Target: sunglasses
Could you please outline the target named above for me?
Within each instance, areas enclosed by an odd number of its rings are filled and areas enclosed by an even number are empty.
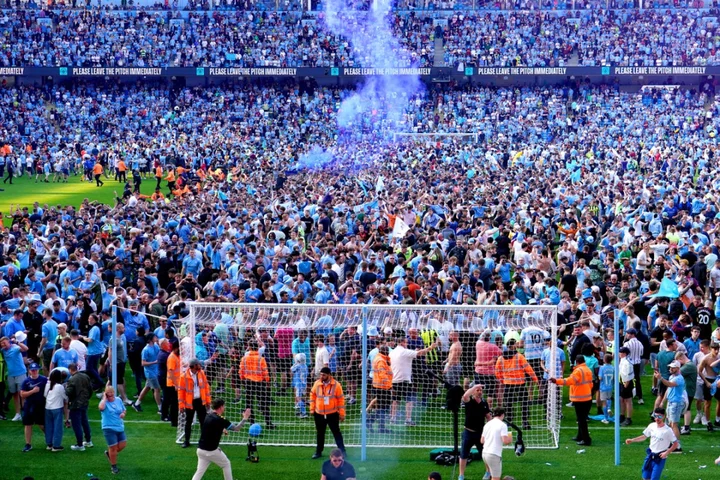
[[[664,415],[660,414],[654,414],[651,416],[655,419],[663,419],[664,417]]]

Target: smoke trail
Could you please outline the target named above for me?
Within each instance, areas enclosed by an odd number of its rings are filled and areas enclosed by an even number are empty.
[[[324,23],[329,30],[348,39],[353,50],[367,52],[369,62],[363,67],[387,68],[401,66],[400,52],[402,48],[400,41],[394,36],[388,14],[391,9],[391,0],[374,0],[371,9],[367,11],[349,12],[352,8],[347,0],[326,0]],[[380,114],[374,119],[374,123],[383,123],[387,126],[392,127],[399,122],[412,96],[422,91],[424,87],[418,75],[413,76],[375,76],[367,78],[356,92],[342,101],[337,118],[339,127],[352,129],[367,112],[375,111]]]
[[[330,164],[333,160],[333,156],[331,152],[323,150],[320,146],[313,146],[307,153],[300,155],[297,164],[293,169],[294,171],[309,170],[318,170]]]

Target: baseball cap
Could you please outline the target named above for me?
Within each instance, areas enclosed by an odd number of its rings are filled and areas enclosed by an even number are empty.
[[[29,370],[40,370],[40,366],[36,363],[31,363],[29,367]]]
[[[329,367],[323,367],[320,372],[322,374],[332,375],[332,372]]]
[[[633,328],[630,328],[626,330],[626,334],[630,334],[637,335],[637,330]]]
[[[680,368],[680,366],[679,362],[675,361],[672,361],[668,366],[668,368]]]

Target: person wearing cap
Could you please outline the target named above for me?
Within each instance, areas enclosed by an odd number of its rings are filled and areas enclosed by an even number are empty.
[[[625,442],[627,446],[633,443],[643,442],[649,438],[650,444],[647,450],[647,455],[642,468],[642,476],[643,480],[660,480],[668,456],[680,447],[677,437],[673,431],[665,422],[665,409],[657,406],[652,414],[653,422],[643,432],[643,434],[637,437],[627,439]]]
[[[339,424],[345,420],[345,401],[342,387],[340,383],[332,377],[332,372],[327,366],[320,370],[320,377],[313,385],[310,395],[310,412],[314,418],[316,430],[316,450],[311,459],[321,458],[324,448],[326,430],[329,426],[337,446],[345,455],[345,446]]]
[[[32,363],[29,367],[29,377],[24,380],[20,388],[20,396],[23,400],[22,415],[22,420],[24,427],[25,446],[22,451],[25,452],[32,450],[32,426],[37,424],[44,433],[45,419],[45,398],[44,393],[48,378],[39,374],[40,366],[36,363]]]
[[[667,418],[677,438],[680,436],[679,425],[680,419],[684,413],[685,405],[684,399],[685,391],[685,381],[680,372],[681,365],[678,361],[673,361],[668,365],[669,373],[669,378],[666,379],[662,377],[659,371],[655,371],[654,374],[660,384],[664,384],[667,388],[666,399],[667,397]],[[682,451],[681,445],[678,445],[677,451]]]
[[[24,343],[20,342],[15,338],[2,337],[0,340],[0,348],[7,370],[7,385],[9,394],[13,396],[15,407],[15,415],[11,421],[19,421],[23,418],[20,413],[21,409],[21,397],[20,393],[22,384],[27,377],[25,365],[22,353],[28,351],[28,347]],[[15,335],[25,335],[18,331]]]
[[[629,359],[631,351],[626,345],[619,349],[620,362],[619,367],[620,379],[621,426],[627,426],[632,425],[632,421],[633,405],[632,401],[633,395],[633,383],[635,379],[635,374],[633,366]]]
[[[570,385],[570,391],[569,397],[574,406],[578,423],[578,433],[574,439],[578,445],[590,446],[592,443],[588,428],[588,417],[592,404],[593,372],[586,366],[584,355],[578,355],[575,359],[576,365],[570,377],[566,379],[558,378],[560,379],[550,378],[548,382],[560,385]]]

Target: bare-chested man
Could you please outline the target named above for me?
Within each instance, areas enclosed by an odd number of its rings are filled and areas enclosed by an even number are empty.
[[[714,343],[710,346],[710,351],[703,359],[698,368],[698,373],[703,381],[703,393],[705,418],[707,418],[707,428],[709,432],[714,430],[711,414],[710,414],[713,395],[711,395],[711,387],[716,380],[720,369],[720,358],[717,353],[720,349],[720,344]],[[720,426],[720,391],[716,391],[714,396],[716,400],[716,409],[715,426]]]
[[[459,340],[459,333],[454,331],[449,334],[449,339],[451,343],[444,371],[445,380],[452,385],[462,385],[462,367],[461,362],[462,350],[462,346]]]

